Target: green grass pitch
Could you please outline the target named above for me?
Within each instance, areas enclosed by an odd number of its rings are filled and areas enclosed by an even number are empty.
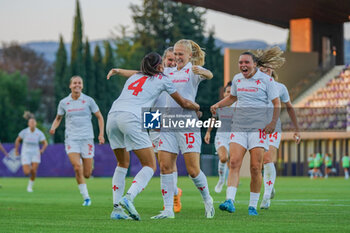
[[[186,233],[195,232],[310,232],[350,232],[350,181],[343,178],[335,178],[311,180],[307,178],[290,178],[278,177],[276,183],[276,196],[272,201],[270,210],[258,210],[259,216],[253,217],[248,215],[249,185],[250,179],[242,179],[236,198],[236,213],[231,214],[219,210],[217,205],[225,199],[225,189],[219,195],[213,191],[218,178],[213,176],[208,178],[210,190],[214,200],[216,211],[215,219],[205,219],[204,214],[204,207],[200,195],[188,177],[180,177],[178,183],[183,190],[182,202],[183,206],[181,213],[177,214],[175,219],[157,220],[151,220],[150,217],[159,213],[162,208],[162,200],[160,190],[160,180],[156,177],[151,180],[148,186],[135,200],[135,205],[141,216],[142,221],[119,221],[110,219],[110,214],[112,210],[112,191],[111,178],[92,178],[87,182],[90,195],[92,199],[92,207],[81,207],[82,199],[74,179],[70,178],[38,178],[36,181],[33,194],[25,192],[28,179],[20,178],[1,178],[0,201],[0,232],[111,232],[182,232]],[[126,183],[128,188],[132,180],[128,178]]]

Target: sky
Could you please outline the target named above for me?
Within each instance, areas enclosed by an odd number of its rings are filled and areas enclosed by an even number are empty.
[[[59,35],[62,34],[66,42],[72,40],[73,20],[75,13],[75,0],[0,0],[0,42],[8,42],[15,41],[21,43],[37,41],[58,41]],[[115,28],[119,25],[129,25],[130,32],[132,29],[132,13],[129,7],[131,3],[140,5],[143,0],[80,0],[80,4],[84,27],[84,34],[90,41],[95,40],[111,38],[113,32],[118,35],[118,31]],[[270,44],[281,43],[285,42],[287,38],[288,30],[273,26],[211,10],[209,10],[205,16],[207,24],[207,29],[214,27],[216,37],[226,42],[232,42],[248,40],[262,40]],[[345,38],[350,38],[350,22],[345,25]],[[239,34],[234,30],[230,30],[230,28],[239,29]]]

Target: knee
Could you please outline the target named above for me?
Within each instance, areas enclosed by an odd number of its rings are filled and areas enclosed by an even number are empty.
[[[226,158],[228,157],[224,157],[220,158],[220,160],[221,163],[226,163],[228,159]]]
[[[26,176],[30,175],[30,170],[26,170],[28,169],[24,170],[23,171],[24,175]]]
[[[238,160],[236,160],[232,159],[231,161],[230,159],[229,165],[230,169],[236,170],[234,169],[239,169],[239,164],[240,164]]]
[[[187,171],[190,177],[194,178],[198,176],[200,172],[200,169],[195,167],[189,167]]]
[[[162,174],[169,174],[173,172],[173,166],[170,164],[164,162],[160,162],[160,170]]]
[[[84,172],[84,176],[86,179],[90,178],[91,174],[91,172]]]
[[[78,173],[76,174],[80,173],[81,169],[81,165],[80,164],[77,164],[73,165],[73,166],[75,173]]]
[[[259,176],[260,173],[261,175],[261,166],[259,165],[252,164],[250,168],[251,176],[254,177]]]

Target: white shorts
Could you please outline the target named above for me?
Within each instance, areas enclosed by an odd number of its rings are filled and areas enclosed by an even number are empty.
[[[267,137],[269,136],[264,132],[260,128],[258,132],[234,132],[230,133],[230,143],[235,143],[239,144],[248,150],[252,149],[256,147],[262,147],[267,151],[269,147]]]
[[[227,151],[228,152],[229,152],[229,148],[230,134],[229,132],[218,132],[220,133],[216,133],[215,140],[215,148],[217,152],[219,148],[223,146]]]
[[[40,152],[38,153],[21,153],[21,161],[22,165],[29,165],[33,163],[40,163],[41,161],[41,157]]]
[[[275,132],[271,134],[269,134],[268,143],[269,146],[273,146],[278,149],[280,144],[281,138],[281,133],[279,132]]]
[[[158,153],[158,148],[160,136],[160,131],[150,130],[149,132],[149,136],[151,140],[153,148],[155,153]]]
[[[65,149],[67,154],[74,153],[78,153],[80,154],[82,158],[93,158],[94,156],[94,150],[95,148],[93,139],[75,140],[70,139],[66,139],[65,142]]]
[[[158,151],[166,151],[172,153],[178,154],[180,150],[182,154],[187,153],[193,152],[200,153],[201,149],[201,142],[202,144],[201,136],[200,132],[161,132],[160,134],[160,138],[158,146]]]
[[[108,115],[107,119],[106,130],[110,145],[112,149],[124,148],[128,151],[142,149],[152,147],[151,141],[147,132],[141,129],[141,119],[131,113],[127,112],[113,112]]]

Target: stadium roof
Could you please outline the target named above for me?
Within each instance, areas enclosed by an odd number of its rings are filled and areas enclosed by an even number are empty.
[[[175,1],[198,6],[242,17],[285,28],[289,28],[289,22],[291,19],[306,18],[310,18],[317,22],[326,23],[334,23],[336,24],[350,21],[350,0],[246,0],[242,1],[234,0],[175,0]]]

